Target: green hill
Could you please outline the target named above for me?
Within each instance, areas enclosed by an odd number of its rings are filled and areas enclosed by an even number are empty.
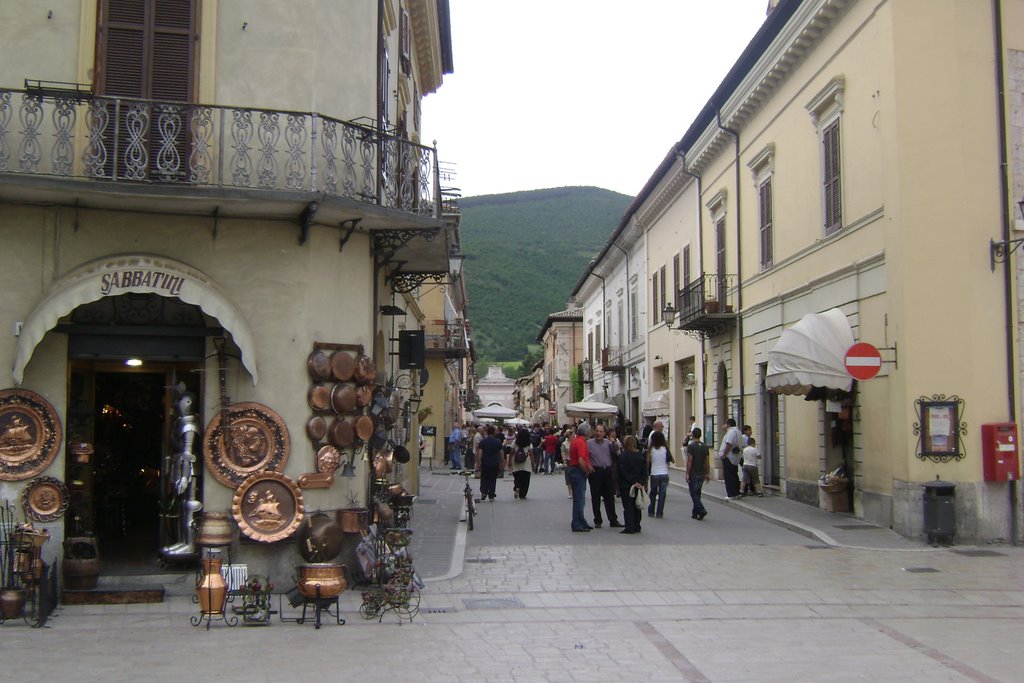
[[[466,256],[465,272],[471,327],[478,358],[488,361],[519,361],[527,353],[547,315],[564,309],[570,293],[590,260],[595,257],[621,219],[632,197],[595,187],[563,187],[460,199],[462,248]]]

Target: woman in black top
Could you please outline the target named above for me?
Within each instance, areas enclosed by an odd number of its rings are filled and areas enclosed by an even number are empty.
[[[629,435],[623,441],[623,446],[618,458],[618,486],[623,505],[625,528],[619,533],[632,534],[641,532],[640,521],[642,517],[641,510],[637,508],[631,489],[635,484],[647,489],[647,469],[645,456],[639,451],[635,436]]]

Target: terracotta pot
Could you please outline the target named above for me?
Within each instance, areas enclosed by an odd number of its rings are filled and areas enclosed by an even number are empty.
[[[196,593],[202,615],[218,615],[223,614],[227,590],[227,586],[221,573],[222,559],[218,557],[207,557],[202,560],[203,575],[196,587]]]
[[[323,563],[311,563],[299,566],[299,578],[297,586],[301,594],[309,598],[330,598],[339,595],[347,586],[345,575],[346,565]]]
[[[367,517],[368,513],[365,508],[347,508],[337,511],[336,516],[338,522],[345,533],[362,533],[367,527]]]
[[[100,562],[95,538],[90,536],[70,537],[64,540],[64,558],[62,564],[62,571],[64,582],[64,588],[68,590],[91,590],[96,588],[100,571]]]
[[[26,594],[23,589],[0,589],[0,611],[4,619],[13,619],[22,616],[23,609],[26,601]]]
[[[212,512],[200,513],[197,529],[196,544],[202,546],[225,546],[231,544],[233,537],[233,529],[228,513]]]

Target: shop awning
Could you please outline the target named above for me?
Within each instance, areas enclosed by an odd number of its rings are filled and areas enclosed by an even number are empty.
[[[834,308],[823,313],[807,314],[793,326],[784,330],[775,347],[768,352],[768,363],[766,385],[769,390],[778,393],[794,395],[806,394],[814,387],[851,391],[853,381],[845,369],[845,354],[854,343],[854,337],[846,315],[840,309]]]
[[[96,301],[104,297],[132,293],[144,293],[176,298],[186,303],[198,306],[228,331],[241,353],[241,362],[251,376],[254,386],[258,380],[258,375],[252,333],[241,314],[222,289],[205,274],[180,261],[150,254],[128,254],[106,257],[84,264],[57,280],[25,320],[18,339],[12,373],[16,385],[22,384],[25,369],[37,345],[49,330],[53,329],[63,317],[79,306]]]
[[[668,417],[670,405],[669,390],[664,390],[654,393],[643,403],[642,410],[643,417]]]

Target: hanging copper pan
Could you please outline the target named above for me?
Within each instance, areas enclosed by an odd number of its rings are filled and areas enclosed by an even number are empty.
[[[330,398],[331,390],[329,386],[321,383],[315,383],[309,389],[307,398],[310,408],[316,412],[324,412],[330,410],[331,405]]]
[[[355,432],[357,437],[362,441],[366,441],[373,435],[374,429],[374,423],[372,418],[366,415],[362,415],[357,418],[355,422]]]
[[[309,356],[307,360],[307,365],[310,376],[316,381],[322,381],[330,378],[332,368],[331,359],[323,351],[315,350]]]
[[[370,384],[376,381],[377,373],[377,369],[372,359],[369,356],[361,355],[356,358],[356,365],[354,374],[356,381],[360,384]]]
[[[319,442],[323,440],[327,433],[327,423],[323,416],[314,416],[307,421],[306,430],[308,437],[314,442]]]
[[[331,372],[336,380],[343,382],[351,380],[355,371],[356,363],[354,357],[347,352],[339,350],[332,354],[330,358],[330,362]]]
[[[336,384],[331,390],[330,398],[332,407],[337,414],[344,414],[352,412],[356,406],[357,398],[355,389],[351,386],[346,384]]]
[[[368,406],[372,403],[374,391],[373,385],[360,385],[355,389],[356,397],[356,403],[359,408],[364,408]]]
[[[343,418],[337,418],[330,426],[328,432],[328,440],[335,446],[339,448],[345,448],[351,445],[354,440],[353,425]]]

